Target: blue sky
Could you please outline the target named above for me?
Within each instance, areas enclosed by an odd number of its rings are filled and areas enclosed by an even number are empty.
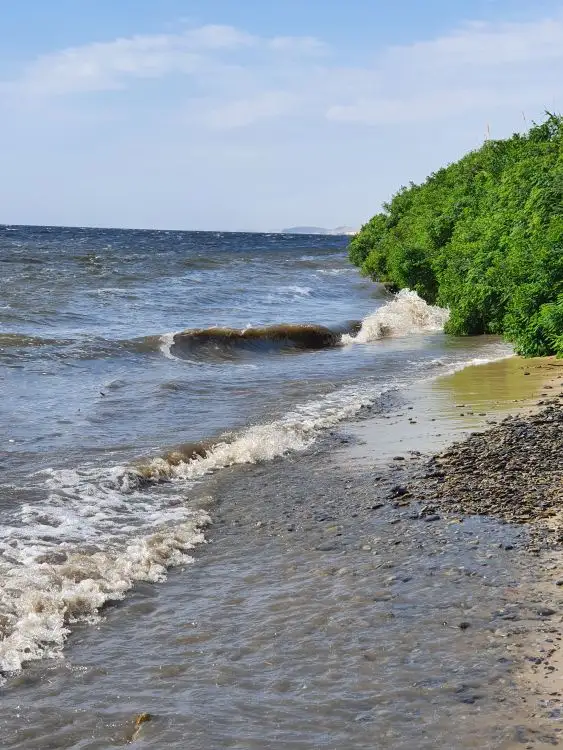
[[[545,109],[563,112],[563,0],[399,0],[382,2],[363,0],[196,0],[18,0],[0,0],[0,123],[3,175],[0,191],[0,222],[19,223],[270,231],[297,224],[361,226],[402,183],[422,180],[430,171],[480,145],[488,127],[493,137],[503,137],[539,118]]]

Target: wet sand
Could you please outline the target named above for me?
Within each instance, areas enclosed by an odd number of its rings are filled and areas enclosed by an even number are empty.
[[[391,458],[403,454],[407,457],[419,452],[426,455],[440,451],[449,444],[477,430],[483,430],[511,414],[527,414],[541,406],[543,401],[550,398],[563,377],[563,361],[552,358],[522,359],[518,357],[510,357],[498,361],[467,367],[455,373],[417,383],[405,395],[397,394],[397,406],[392,413],[366,419],[350,426],[346,431],[351,439],[351,445],[344,458],[362,466],[382,465]]]

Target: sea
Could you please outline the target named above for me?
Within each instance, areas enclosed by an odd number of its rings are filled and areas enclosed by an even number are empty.
[[[0,651],[2,748],[108,748],[130,742],[140,747],[195,748],[427,748],[504,747],[506,723],[482,716],[490,685],[508,685],[503,647],[443,625],[451,608],[475,610],[474,619],[492,617],[491,591],[505,591],[518,569],[508,570],[500,553],[481,557],[512,533],[482,519],[461,524],[401,528],[385,510],[365,527],[374,477],[349,471],[333,459],[342,428],[356,420],[383,413],[417,384],[469,365],[507,356],[509,347],[493,337],[460,339],[443,334],[447,310],[429,306],[412,291],[394,296],[358,272],[347,259],[347,237],[303,235],[1,226],[0,235]],[[339,543],[319,541],[315,524],[334,531]],[[478,572],[487,564],[485,588]]]

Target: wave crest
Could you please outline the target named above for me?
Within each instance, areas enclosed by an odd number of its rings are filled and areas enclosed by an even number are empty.
[[[280,324],[268,326],[241,328],[215,327],[199,329],[190,329],[174,334],[172,343],[168,350],[174,355],[200,353],[219,350],[228,353],[234,350],[244,350],[295,349],[310,350],[328,348],[338,345],[341,333],[321,325],[311,324]]]
[[[428,305],[416,292],[408,289],[403,289],[390,301],[362,321],[360,329],[356,335],[346,334],[342,336],[342,343],[346,344],[355,343],[367,343],[391,336],[404,336],[417,333],[442,330],[449,317],[449,310],[435,306]]]

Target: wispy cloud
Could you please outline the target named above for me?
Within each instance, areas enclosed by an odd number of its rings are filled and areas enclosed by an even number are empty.
[[[507,106],[532,107],[550,106],[555,98],[561,102],[563,95],[563,19],[551,19],[534,22],[515,24],[495,24],[471,23],[445,36],[405,46],[391,47],[382,53],[373,69],[380,82],[377,90],[369,94],[358,89],[329,106],[326,112],[328,119],[347,123],[354,122],[374,125],[383,123],[438,120],[468,112],[491,111]]]
[[[217,130],[225,130],[242,127],[260,120],[274,118],[286,115],[295,110],[297,98],[289,92],[281,91],[267,91],[254,97],[238,99],[229,102],[205,113],[203,117],[204,121]]]
[[[309,36],[301,37],[294,37],[286,36],[284,37],[275,37],[268,43],[273,50],[284,52],[289,52],[315,56],[324,55],[328,50],[328,46],[317,38]]]
[[[181,227],[271,228],[292,224],[354,224],[365,218],[403,182],[420,179],[443,163],[478,145],[488,123],[494,136],[503,137],[533,118],[540,117],[543,109],[563,110],[563,16],[520,23],[464,23],[445,34],[403,45],[354,50],[353,64],[348,50],[309,36],[258,35],[225,25],[184,26],[170,33],[139,35],[71,47],[29,60],[8,80],[0,81],[0,138],[11,145],[4,158],[11,178],[0,185],[0,204],[6,220]]]
[[[563,55],[563,23],[561,19],[545,19],[526,23],[499,23],[495,24],[478,22],[468,23],[461,28],[433,40],[423,41],[407,46],[391,48],[389,57],[394,60],[406,59],[410,64],[461,66],[470,65],[480,67],[494,65],[528,63],[553,59],[561,59]]]
[[[52,54],[43,55],[25,67],[20,78],[12,82],[12,89],[23,94],[45,97],[66,95],[78,93],[119,89],[124,88],[131,79],[159,78],[172,73],[193,74],[200,68],[207,58],[220,52],[238,50],[242,48],[255,46],[258,40],[251,35],[229,26],[209,25],[176,34],[143,35],[69,48]]]
[[[470,23],[436,39],[383,49],[372,64],[349,69],[321,40],[307,36],[261,38],[230,26],[210,25],[185,29],[182,33],[136,36],[74,47],[40,57],[26,65],[17,79],[4,84],[2,89],[27,100],[46,100],[75,94],[122,90],[147,79],[160,80],[174,75],[188,78],[199,90],[198,96],[179,95],[178,106],[184,113],[192,101],[194,112],[190,120],[216,128],[239,127],[285,115],[290,111],[299,111],[303,117],[346,123],[375,124],[440,119],[472,110],[496,108],[520,103],[522,107],[550,104],[563,90],[563,19],[556,18],[517,24]]]
[[[82,93],[123,89],[135,79],[158,79],[176,73],[192,76],[209,68],[217,69],[217,62],[237,61],[240,55],[250,51],[254,54],[253,62],[271,57],[271,62],[279,64],[282,57],[315,57],[325,52],[327,48],[323,42],[312,37],[284,37],[262,38],[229,26],[207,25],[175,34],[143,35],[115,39],[109,42],[97,42],[41,56],[26,66],[18,79],[7,84],[12,92],[44,98]]]

